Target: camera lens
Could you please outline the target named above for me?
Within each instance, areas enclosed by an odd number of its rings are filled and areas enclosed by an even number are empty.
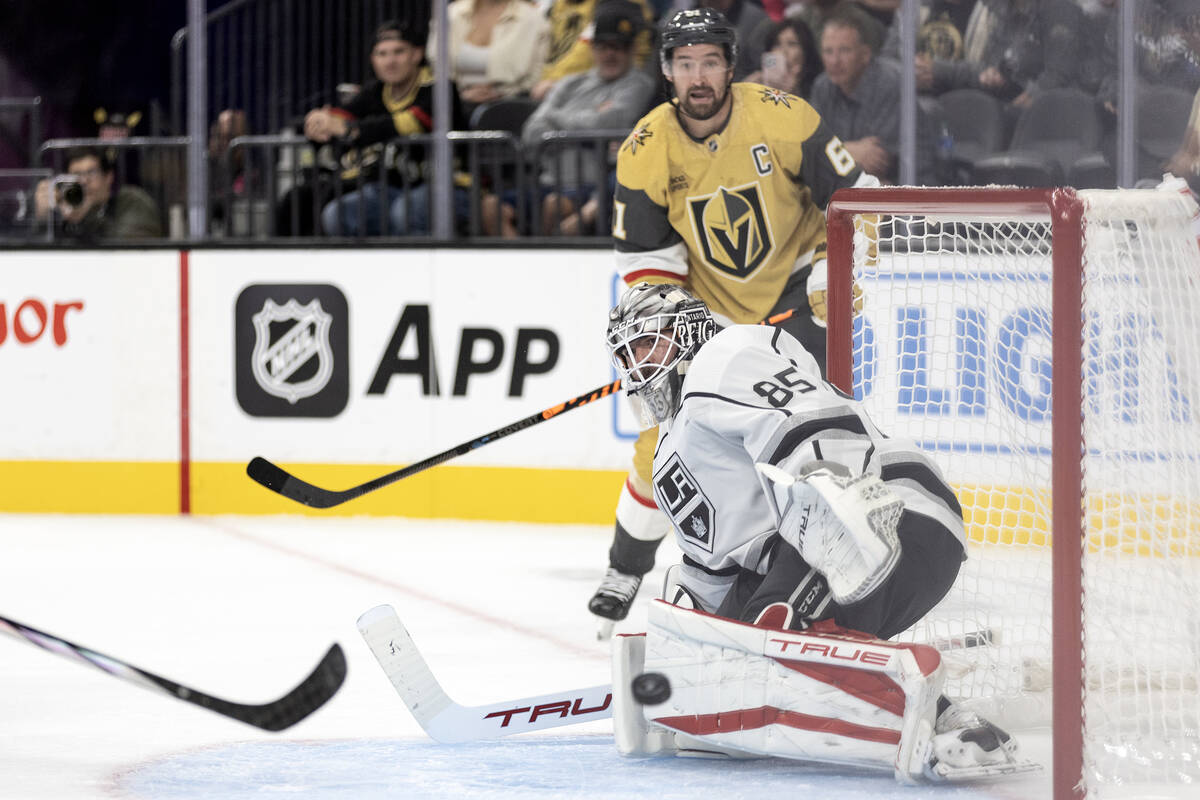
[[[63,188],[63,198],[66,203],[73,207],[79,206],[83,201],[84,195],[82,187],[79,183],[67,183]]]

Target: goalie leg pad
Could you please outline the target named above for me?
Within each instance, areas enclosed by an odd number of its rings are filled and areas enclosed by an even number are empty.
[[[723,747],[713,742],[706,742],[649,722],[644,707],[633,696],[632,687],[633,679],[644,672],[644,661],[646,636],[624,634],[614,637],[612,649],[613,681],[612,685],[614,738],[619,754],[627,756],[674,755],[688,757],[714,757],[757,758],[755,754]]]
[[[889,643],[869,636],[787,631],[750,625],[654,601],[650,607],[643,669],[667,675],[673,690],[665,703],[642,710],[649,725],[682,734],[675,742],[696,742],[691,746],[816,761],[888,768],[901,780],[910,781],[922,776],[943,676],[940,658],[934,648]]]

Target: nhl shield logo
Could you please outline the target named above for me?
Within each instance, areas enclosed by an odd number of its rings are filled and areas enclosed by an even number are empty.
[[[333,373],[333,354],[328,340],[332,316],[323,310],[319,300],[315,299],[302,306],[293,298],[281,307],[268,297],[260,311],[252,317],[256,337],[251,362],[253,375],[263,391],[294,404],[300,399],[313,396],[327,385]]]
[[[349,308],[345,295],[333,284],[312,283],[308,284],[249,284],[238,295],[234,310],[234,376],[237,403],[244,412],[255,417],[329,418],[339,415],[347,406],[349,394]]]

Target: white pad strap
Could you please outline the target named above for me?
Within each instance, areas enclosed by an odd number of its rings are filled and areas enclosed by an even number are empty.
[[[842,466],[829,462],[816,461],[810,464],[797,477],[767,463],[756,464],[757,470],[777,485],[785,496],[780,503],[780,534],[788,543],[797,548],[806,562],[825,576],[835,601],[843,605],[856,603],[871,595],[893,572],[901,554],[897,529],[904,502],[876,475],[868,472],[852,477]]]
[[[678,732],[710,749],[722,748],[752,754],[891,768],[900,780],[912,780],[922,775],[944,677],[939,654],[933,647],[885,642],[863,634],[785,631],[746,624],[653,601],[648,610],[649,625],[645,639],[645,671],[664,673],[673,689],[667,702],[643,709],[651,725]],[[614,719],[618,717],[614,687]]]

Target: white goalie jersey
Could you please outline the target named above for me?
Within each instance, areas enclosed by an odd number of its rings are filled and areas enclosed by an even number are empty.
[[[680,409],[661,429],[653,467],[654,499],[672,520],[684,558],[683,581],[708,612],[716,610],[739,568],[765,573],[765,558],[778,536],[779,514],[771,485],[754,467],[760,461],[794,474],[813,461],[837,462],[854,475],[869,473],[879,476],[904,503],[904,509],[948,530],[966,547],[960,504],[935,463],[911,442],[889,438],[877,429],[860,404],[821,379],[815,360],[793,337],[777,327],[744,325],[726,328],[703,345],[692,362],[682,385]]]

